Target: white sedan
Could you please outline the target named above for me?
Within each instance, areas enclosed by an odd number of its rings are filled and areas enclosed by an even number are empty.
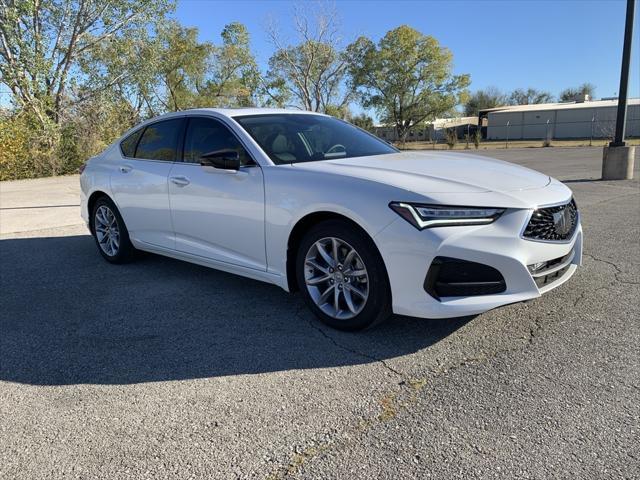
[[[259,109],[197,109],[170,114],[144,122],[85,164],[81,177],[83,216],[104,259],[115,264],[130,260],[139,249],[276,284],[289,292],[299,290],[312,311],[324,322],[339,329],[355,330],[370,326],[389,317],[391,313],[427,318],[456,317],[477,314],[502,305],[535,298],[568,280],[582,261],[582,233],[578,211],[570,189],[551,177],[513,164],[466,154],[404,153],[367,132],[330,116],[298,111]]]

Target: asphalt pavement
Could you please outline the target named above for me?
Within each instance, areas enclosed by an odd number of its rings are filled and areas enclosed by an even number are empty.
[[[299,295],[290,295],[276,287],[154,255],[144,255],[134,263],[119,267],[103,262],[77,215],[77,177],[0,183],[0,479],[259,478],[333,479],[640,478],[640,353],[640,187],[638,181],[598,182],[601,148],[536,148],[479,152],[534,168],[562,179],[573,189],[581,212],[585,238],[584,265],[569,282],[537,300],[500,308],[472,318],[429,320],[397,317],[371,331],[349,334],[325,328],[308,313]]]

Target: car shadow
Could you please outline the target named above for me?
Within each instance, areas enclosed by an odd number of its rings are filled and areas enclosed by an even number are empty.
[[[188,379],[353,365],[401,356],[429,347],[467,323],[471,319],[423,320],[397,316],[375,329],[357,333],[345,333],[325,328],[307,311],[299,295],[291,295],[274,286],[198,266],[153,255],[145,255],[128,265],[110,265],[100,257],[90,236],[82,236],[0,240],[0,380],[37,385],[100,384],[119,384]]]

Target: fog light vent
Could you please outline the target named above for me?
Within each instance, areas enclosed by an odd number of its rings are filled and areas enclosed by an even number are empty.
[[[498,270],[488,265],[447,257],[436,257],[433,261],[425,278],[424,287],[425,291],[437,299],[444,297],[473,296],[495,294],[506,291],[506,284],[503,276]]]

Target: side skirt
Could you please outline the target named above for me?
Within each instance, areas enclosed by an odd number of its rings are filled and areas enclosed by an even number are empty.
[[[229,263],[214,260],[204,257],[166,248],[137,240],[131,239],[134,247],[140,250],[172,258],[218,270],[256,280],[276,285],[288,291],[287,279],[283,276],[264,271],[239,266]]]

